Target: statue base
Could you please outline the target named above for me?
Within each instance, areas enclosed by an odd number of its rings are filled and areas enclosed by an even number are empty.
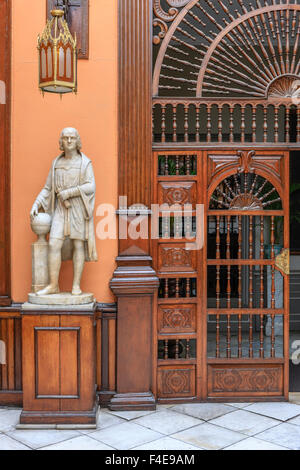
[[[59,306],[70,306],[90,304],[94,303],[94,295],[90,293],[83,293],[79,295],[73,295],[70,293],[63,293],[43,295],[37,295],[34,293],[30,293],[28,296],[28,303],[36,305]]]

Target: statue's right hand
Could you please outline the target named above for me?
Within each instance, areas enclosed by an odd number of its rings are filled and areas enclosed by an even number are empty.
[[[35,203],[32,208],[30,214],[30,215],[32,221],[38,214],[38,205]]]

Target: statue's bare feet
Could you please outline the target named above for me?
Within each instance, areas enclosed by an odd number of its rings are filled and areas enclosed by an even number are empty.
[[[76,286],[74,285],[72,289],[72,295],[81,295],[82,293],[81,288],[80,290],[80,286]]]
[[[54,286],[50,284],[45,288],[42,290],[38,291],[36,295],[40,296],[44,295],[57,294],[59,293],[59,289],[58,286]]]

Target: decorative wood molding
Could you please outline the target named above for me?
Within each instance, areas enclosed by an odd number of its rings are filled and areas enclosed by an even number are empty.
[[[186,182],[174,183],[176,182],[169,183],[165,182],[161,182],[158,187],[159,195],[159,204],[163,204],[166,203],[170,205],[181,204],[179,205],[190,204],[196,204],[196,186],[194,182]]]
[[[170,366],[159,368],[158,373],[158,394],[160,398],[166,398],[191,397],[195,395],[195,366],[191,365],[187,365],[186,367],[178,366]]]
[[[151,96],[152,58],[152,0],[119,0],[119,194],[128,196],[128,206],[139,203],[150,206],[152,124],[151,112],[152,108]]]
[[[11,249],[10,242],[10,138],[11,90],[11,0],[5,0],[0,3],[0,34],[2,39],[0,42],[0,306],[8,306],[11,302],[11,280],[10,253]]]
[[[89,0],[71,0],[69,6],[69,10],[68,23],[70,31],[73,36],[76,32],[77,41],[78,55],[78,59],[89,59]],[[47,0],[47,19],[51,16],[50,11],[55,8],[57,0]]]
[[[158,318],[158,330],[160,334],[176,333],[180,332],[187,333],[194,333],[196,330],[196,305],[194,304],[177,305],[169,304],[159,305]]]
[[[282,393],[283,387],[283,370],[281,365],[262,365],[257,364],[253,365],[248,365],[237,367],[223,366],[213,365],[208,367],[208,381],[209,393],[212,397],[215,394],[224,394],[229,393],[258,395],[263,393],[276,394]]]
[[[195,272],[197,268],[197,264],[196,255],[194,251],[188,250],[185,249],[185,245],[181,243],[176,244],[172,243],[172,244],[163,243],[159,245],[158,260],[159,262],[158,267],[159,271],[164,272]]]

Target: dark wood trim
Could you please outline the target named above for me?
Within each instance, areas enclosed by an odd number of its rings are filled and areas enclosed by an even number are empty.
[[[0,317],[2,313],[20,313],[22,309],[22,304],[20,303],[11,303],[11,305],[4,307],[0,307]]]
[[[117,317],[117,304],[115,303],[97,303],[96,306],[96,319],[116,319]]]
[[[77,39],[78,55],[78,59],[89,59],[89,0],[74,0],[70,2],[69,9],[69,14],[68,23],[70,31],[73,36],[74,36],[76,32]],[[58,0],[47,0],[47,18],[51,17],[50,11],[55,8],[56,2]]]
[[[23,392],[21,391],[0,391],[0,406],[14,406],[21,407],[23,404]]]
[[[98,392],[97,391],[98,402],[101,408],[102,407],[107,408],[109,405],[111,400],[116,393],[115,391],[110,391],[102,390]]]
[[[20,424],[30,424],[28,425],[37,424],[54,424],[61,425],[65,424],[72,425],[70,424],[79,425],[95,425],[97,416],[97,405],[92,410],[88,411],[62,411],[58,412],[36,411],[29,411],[23,410],[20,417]]]
[[[108,390],[109,386],[109,380],[108,373],[109,375],[108,366],[109,349],[108,346],[108,320],[103,318],[102,322],[102,326],[101,333],[102,331],[101,340],[101,389],[104,390]]]
[[[152,96],[151,92],[152,74],[152,0],[118,0],[119,10],[119,195],[125,195],[128,199],[128,206],[139,203],[150,207],[152,132]]]
[[[6,104],[0,104],[0,306],[7,306],[11,304],[11,268],[10,264],[11,258],[10,233],[10,148],[11,126],[10,122],[11,110],[11,0],[3,0],[0,5],[0,37],[2,38],[0,42],[0,80],[4,81],[6,88]]]

